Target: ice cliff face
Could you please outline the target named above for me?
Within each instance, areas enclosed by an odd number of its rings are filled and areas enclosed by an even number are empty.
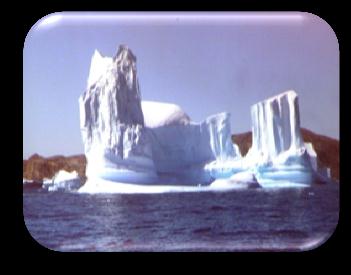
[[[236,157],[236,152],[231,141],[230,116],[228,113],[221,113],[212,116],[199,123],[190,122],[185,125],[180,124],[164,125],[150,129],[150,136],[152,143],[152,151],[154,162],[159,173],[174,173],[180,176],[185,175],[189,175],[197,169],[202,172],[206,172],[203,168],[206,163],[216,160],[229,160]],[[194,174],[200,178],[199,172]]]
[[[210,143],[212,152],[216,159],[220,161],[226,161],[238,156],[239,153],[231,139],[230,114],[228,113],[222,113],[215,115],[211,116],[206,119],[205,123],[209,133],[210,139]]]
[[[288,150],[297,150],[303,146],[303,141],[300,130],[300,123],[298,99],[297,94],[293,91],[288,91],[286,92],[258,103],[251,107],[253,142],[252,150],[257,152],[263,156],[268,158],[275,157],[281,153]]]
[[[304,143],[304,145],[306,149],[310,159],[311,165],[314,171],[318,171],[317,156],[317,154],[312,144],[312,143],[307,142],[309,143]]]
[[[255,168],[259,176],[277,180],[298,179],[298,181],[308,181],[312,170],[310,157],[303,141],[300,129],[299,104],[297,94],[293,91],[288,91],[258,103],[251,107],[252,127],[252,146],[244,160],[245,166]]]
[[[88,81],[88,86],[86,91],[79,99],[81,131],[88,163],[87,174],[94,173],[108,166],[112,168],[124,168],[132,166],[137,170],[151,169],[153,165],[151,150],[151,146],[148,140],[144,125],[144,119],[141,107],[141,101],[138,81],[136,73],[136,58],[128,47],[122,45],[114,58],[102,57],[96,50],[93,56]]]

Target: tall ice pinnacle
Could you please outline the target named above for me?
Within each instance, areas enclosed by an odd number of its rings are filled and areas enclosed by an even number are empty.
[[[251,107],[253,142],[253,149],[260,152],[264,155],[274,157],[281,153],[290,149],[295,150],[303,146],[304,144],[301,136],[298,97],[294,91],[288,91],[274,97],[267,99],[256,104]]]
[[[144,126],[144,119],[141,107],[141,100],[137,75],[136,64],[136,58],[129,48],[124,45],[120,45],[114,58],[104,57],[96,50],[92,58],[87,90],[83,93],[79,99],[80,113],[80,123],[83,141],[88,161],[88,168],[92,168],[92,162],[95,168],[99,166],[106,167],[106,163],[110,162],[109,167],[116,168],[126,167],[132,165],[146,167],[153,167],[153,163],[151,153],[151,146],[147,140],[147,136]]]
[[[306,148],[301,134],[298,97],[295,91],[291,90],[267,99],[256,104],[251,107],[252,127],[252,145],[246,157],[244,162],[247,167],[255,168],[258,173],[256,176],[262,183],[262,179],[266,178],[270,180],[284,181],[288,181],[292,179],[297,182],[309,183],[311,179],[312,168],[311,159]]]

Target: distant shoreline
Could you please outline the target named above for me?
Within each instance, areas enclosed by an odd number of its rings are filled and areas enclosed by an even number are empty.
[[[60,170],[65,170],[68,172],[77,171],[82,180],[86,180],[85,172],[86,162],[86,158],[84,154],[81,154],[69,156],[58,155],[47,157],[45,157],[35,154],[23,161],[23,178],[30,180],[41,181],[45,178],[51,178]],[[318,166],[323,167],[330,167],[331,171],[332,179],[339,181],[339,141],[333,138],[318,134],[304,128],[301,128],[302,135],[305,142],[310,142],[312,143],[317,154]],[[232,139],[239,147],[241,154],[244,156],[252,145],[252,136],[251,131],[232,135]]]

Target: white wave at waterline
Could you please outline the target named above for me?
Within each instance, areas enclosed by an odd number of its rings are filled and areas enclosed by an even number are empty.
[[[100,179],[91,179],[86,182],[86,184],[78,190],[78,193],[93,193],[91,194],[100,193],[123,193],[127,194],[140,193],[159,193],[182,192],[194,192],[209,191],[211,188],[211,186],[196,186],[174,185],[143,185],[126,183],[116,182]]]
[[[78,191],[78,193],[88,193],[92,194],[103,193],[136,194],[140,193],[149,194],[165,193],[184,192],[220,192],[234,190],[242,190],[248,189],[247,185],[238,184],[234,184],[228,181],[228,184],[214,185],[195,185],[191,186],[183,185],[146,185],[134,184],[110,181],[102,179],[89,179]],[[278,188],[292,188],[307,187],[310,185],[290,182],[280,182],[279,184],[275,183],[274,185],[265,184],[265,189],[267,188],[271,189]]]

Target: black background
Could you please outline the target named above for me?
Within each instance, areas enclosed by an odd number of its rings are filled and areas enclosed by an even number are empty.
[[[11,234],[2,236],[11,244],[5,250],[6,255],[16,260],[13,268],[27,268],[42,269],[43,265],[49,266],[46,272],[53,272],[61,269],[65,270],[65,263],[79,263],[80,267],[90,268],[96,260],[100,261],[98,270],[100,274],[105,272],[105,268],[112,267],[116,273],[126,272],[130,273],[136,268],[147,269],[165,266],[163,274],[171,273],[179,268],[187,272],[187,264],[192,263],[198,268],[214,267],[213,272],[220,273],[220,268],[227,267],[229,272],[242,272],[237,269],[237,265],[243,265],[242,259],[246,260],[244,265],[246,269],[257,268],[259,273],[266,269],[272,271],[305,273],[306,269],[301,263],[313,263],[312,268],[321,268],[326,272],[338,273],[340,267],[344,263],[350,247],[347,235],[351,233],[349,222],[351,218],[350,209],[351,194],[350,189],[351,182],[348,170],[348,165],[351,161],[345,158],[350,152],[350,129],[349,100],[351,74],[350,69],[350,43],[347,38],[351,33],[348,29],[348,23],[350,16],[345,3],[336,1],[325,3],[318,1],[210,1],[138,1],[124,1],[118,0],[109,2],[95,1],[62,1],[17,3],[13,1],[13,9],[5,7],[2,11],[3,44],[11,49],[2,52],[3,58],[8,58],[8,65],[2,73],[3,83],[10,83],[10,88],[3,88],[1,92],[13,98],[3,101],[4,120],[10,125],[2,126],[6,128],[2,135],[17,143],[13,145],[5,145],[3,152],[3,172],[9,179],[2,182],[5,187],[1,197],[9,199],[4,208],[5,216],[10,213],[11,223],[4,218],[3,227],[10,230]],[[27,33],[38,20],[48,14],[61,11],[165,11],[169,10],[182,11],[293,11],[310,12],[324,19],[333,29],[339,41],[340,55],[340,176],[340,214],[339,223],[336,230],[327,242],[318,248],[311,251],[290,253],[161,253],[129,253],[123,255],[119,253],[61,253],[48,250],[37,243],[29,234],[24,224],[22,191],[23,163],[22,155],[23,145],[23,50],[24,41]],[[15,76],[15,80],[8,80],[9,76]],[[143,257],[144,263],[138,264]],[[288,260],[283,265],[281,260]],[[122,264],[125,268],[127,263],[127,269],[122,269]],[[10,192],[5,190],[11,188]],[[282,264],[281,268],[277,267]]]

